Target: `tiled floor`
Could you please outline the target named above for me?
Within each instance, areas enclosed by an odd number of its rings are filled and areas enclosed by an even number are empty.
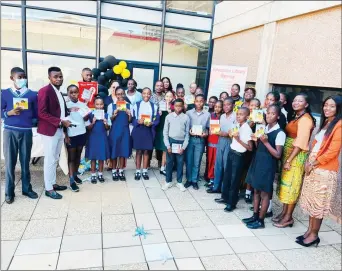
[[[294,242],[295,237],[304,232],[308,223],[308,217],[297,208],[295,214],[296,221],[293,228],[280,229],[274,228],[268,218],[265,230],[248,230],[240,219],[252,214],[242,199],[233,213],[223,213],[223,206],[214,202],[215,195],[207,194],[202,183],[198,192],[191,188],[181,193],[176,186],[165,192],[161,188],[163,178],[156,169],[150,171],[150,181],[138,181],[133,180],[134,170],[133,160],[128,160],[127,182],[112,182],[109,172],[105,172],[106,182],[94,185],[88,182],[81,185],[79,193],[73,193],[69,190],[62,192],[63,200],[51,200],[44,195],[42,165],[32,166],[32,181],[34,189],[40,194],[39,200],[32,200],[22,197],[20,181],[17,186],[15,202],[11,205],[4,204],[4,180],[1,181],[1,269],[18,270],[22,269],[61,270],[75,269],[104,270],[216,270],[246,269],[255,270],[314,269],[341,269],[341,226],[329,220],[325,221],[320,234],[321,242],[318,248],[302,248]],[[134,237],[136,226],[143,226],[147,233],[146,237]],[[58,175],[59,183],[66,183],[67,179],[59,170]],[[274,213],[280,212],[280,205],[274,201]]]

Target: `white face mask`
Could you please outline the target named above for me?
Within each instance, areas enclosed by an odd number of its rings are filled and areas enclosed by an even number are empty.
[[[21,79],[15,79],[15,84],[18,88],[22,89],[20,88],[26,87],[27,83],[27,79],[23,79],[25,78]]]

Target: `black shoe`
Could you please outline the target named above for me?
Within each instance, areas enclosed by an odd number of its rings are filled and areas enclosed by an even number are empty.
[[[245,197],[245,201],[247,204],[251,204],[252,203],[252,199],[250,194],[246,194]]]
[[[184,185],[185,188],[188,188],[193,185],[192,182],[187,181]]]
[[[273,212],[271,211],[269,212],[267,212],[265,216],[267,218],[273,217]]]
[[[249,208],[250,211],[254,211],[254,207],[252,206],[250,207]]]
[[[126,178],[124,172],[122,171],[123,172],[119,172],[119,179],[122,181],[126,181]]]
[[[226,201],[222,198],[218,198],[214,200],[216,201],[214,202],[222,204],[227,204]]]
[[[22,195],[26,196],[32,199],[37,199],[38,198],[38,194],[37,193],[33,191],[30,191],[26,193],[24,192],[23,191]]]
[[[193,183],[193,188],[194,190],[198,190],[199,188],[197,183]]]
[[[7,204],[12,204],[14,201],[14,197],[10,197],[6,196],[5,200]]]
[[[165,170],[161,171],[163,170],[160,170],[160,174],[166,176],[166,171]]]
[[[140,172],[136,172],[135,175],[135,180],[137,180],[137,181],[141,179],[141,173]]]
[[[229,203],[224,210],[226,212],[231,212],[235,209],[237,208],[235,206],[231,206]]]
[[[315,245],[316,247],[318,246],[320,242],[320,238],[318,236],[315,240],[309,243],[304,243],[304,240],[306,239],[300,240],[296,240],[296,244],[297,243],[302,246],[307,247],[311,247],[309,246]]]
[[[209,188],[205,191],[210,194],[213,193],[222,193],[220,191],[212,189],[213,188]]]
[[[98,178],[98,180],[102,183],[106,182],[105,181],[105,178],[104,180],[103,175],[99,175]]]
[[[56,184],[53,185],[53,190],[56,191],[63,191],[67,189],[67,186],[60,185]]]
[[[257,218],[253,215],[253,216],[248,218],[242,219],[242,222],[246,224],[255,222],[256,220],[257,222]]]
[[[112,173],[112,177],[113,181],[118,181],[119,179],[118,173],[115,171],[116,172]]]
[[[74,179],[77,184],[80,185],[83,183],[81,179],[77,176],[75,176]]]
[[[143,172],[142,175],[143,179],[145,180],[149,180],[149,177],[147,172]]]
[[[301,235],[297,237],[296,236],[296,240],[301,241],[305,239],[304,235]]]
[[[250,229],[261,229],[265,228],[264,222],[260,221],[261,220],[256,220],[256,221],[246,224],[246,226]]]
[[[79,188],[76,183],[77,182],[73,182],[70,186],[70,189],[74,192],[79,192]]]
[[[61,195],[55,191],[54,190],[50,192],[49,191],[45,191],[45,195],[48,197],[52,198],[53,199],[62,199],[62,195]]]
[[[96,184],[97,183],[97,179],[96,176],[91,176],[91,182],[92,184]]]

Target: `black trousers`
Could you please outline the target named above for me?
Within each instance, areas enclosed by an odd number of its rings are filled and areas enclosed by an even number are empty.
[[[245,153],[239,153],[231,149],[229,151],[226,168],[225,172],[224,172],[222,188],[222,193],[221,197],[226,201],[226,203],[231,205],[231,206],[235,207],[238,201],[239,189],[240,181],[243,173]]]

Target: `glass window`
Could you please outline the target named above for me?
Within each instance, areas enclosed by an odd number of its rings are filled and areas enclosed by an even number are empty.
[[[184,65],[191,66],[207,66],[207,57],[209,45],[210,33],[205,33],[185,30],[181,30],[169,28],[165,28],[164,46],[163,59],[163,63],[172,64]]]
[[[96,52],[96,19],[82,16],[46,11],[27,9],[27,45],[28,49],[32,49],[39,50],[57,52],[84,55],[95,56]]]
[[[167,9],[173,10],[180,11],[190,12],[205,15],[210,15],[212,14],[214,1],[187,1],[171,0],[167,0],[167,4],[166,5]]]
[[[117,2],[121,3],[134,5],[139,6],[151,7],[158,8],[162,8],[162,1],[146,1],[142,0],[136,1],[116,0],[106,0],[115,3]]]
[[[96,15],[96,1],[72,1],[68,0],[66,5],[66,1],[26,1],[26,4],[31,6],[35,6],[52,9],[63,10],[71,11],[80,13]]]
[[[21,2],[23,1],[19,1],[9,0],[7,1],[1,0],[1,5],[3,3],[7,4],[5,3],[12,4],[21,5]]]
[[[160,27],[138,24],[106,20],[102,19],[101,22],[101,56],[112,55],[119,59],[150,62],[159,62],[160,33],[162,32]]]
[[[210,31],[211,29],[212,18],[199,17],[188,15],[172,13],[167,13],[166,16],[165,24],[170,27],[181,27],[190,29],[201,30]]]
[[[22,44],[21,31],[21,8],[11,7],[5,6],[1,6],[1,45],[2,47],[6,47],[21,48]]]
[[[172,83],[174,90],[176,90],[176,87],[178,83],[180,83],[184,85],[184,87],[186,94],[189,94],[189,87],[191,83],[196,82],[198,86],[204,89],[206,70],[200,70],[183,68],[179,68],[163,66],[162,69],[162,77],[169,77]]]
[[[88,67],[91,69],[95,67],[95,60],[84,59],[78,58],[65,57],[54,55],[47,55],[31,53],[28,53],[27,59],[28,67],[28,76],[29,84],[30,88],[37,91],[41,88],[49,83],[48,78],[48,68],[52,66],[56,66],[60,67],[63,73],[64,78],[64,82],[61,91],[66,93],[66,89],[68,85],[75,81],[81,80],[81,70],[86,67]]]
[[[13,51],[1,50],[1,89],[4,89],[12,86],[12,82],[10,79],[10,70],[14,67],[19,67],[23,68],[22,57],[22,53],[17,51]]]

